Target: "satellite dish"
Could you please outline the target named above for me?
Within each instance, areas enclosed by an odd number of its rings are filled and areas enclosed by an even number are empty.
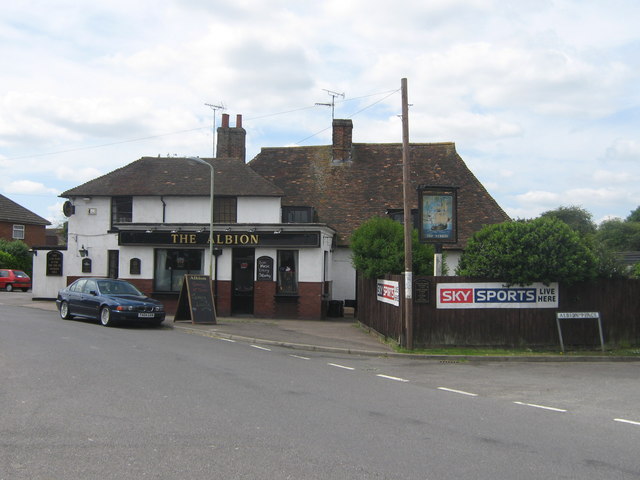
[[[71,202],[67,200],[63,205],[62,211],[65,216],[65,217],[69,217],[73,215],[75,212],[75,207]]]

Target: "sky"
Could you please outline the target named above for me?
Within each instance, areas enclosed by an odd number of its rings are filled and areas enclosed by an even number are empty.
[[[247,133],[247,161],[265,147],[331,144],[331,107],[316,104],[334,102],[335,118],[351,118],[354,143],[400,143],[402,139],[400,79],[407,78],[410,143],[452,142],[470,169],[511,218],[531,218],[561,206],[577,206],[590,212],[597,223],[612,217],[626,218],[640,203],[640,3],[636,0],[375,0],[234,0],[136,0],[23,0],[4,4],[0,14],[0,193],[57,225],[64,221],[60,193],[146,156],[212,156],[214,126],[220,126],[222,112],[230,114],[232,127],[240,113]]]

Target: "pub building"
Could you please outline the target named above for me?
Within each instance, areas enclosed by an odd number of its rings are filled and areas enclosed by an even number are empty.
[[[55,298],[57,291],[81,276],[106,276],[128,280],[153,297],[162,300],[170,314],[175,308],[185,273],[211,275],[218,316],[253,314],[260,317],[323,318],[333,305],[356,305],[357,277],[350,260],[349,236],[366,220],[381,215],[403,222],[402,143],[353,143],[351,120],[333,119],[332,145],[293,147],[264,147],[256,157],[245,164],[245,132],[240,114],[231,128],[228,115],[224,113],[217,134],[217,158],[145,157],[61,194],[66,200],[63,211],[68,219],[68,240],[66,248],[47,247],[34,248],[33,298]],[[454,187],[456,194],[456,241],[443,246],[447,265],[451,274],[468,239],[485,225],[503,222],[510,219],[463,162],[452,142],[409,144],[410,188],[408,197],[414,225],[418,227],[418,191],[421,186]],[[213,227],[211,232],[211,178],[214,184]]]
[[[324,318],[331,296],[331,265],[335,231],[326,224],[314,223],[308,207],[300,209],[281,207],[283,191],[250,168],[244,160],[244,130],[238,115],[236,127],[229,127],[229,117],[225,115],[219,133],[217,158],[203,160],[214,167],[213,232],[209,231],[211,216],[210,191],[211,169],[199,159],[168,157],[144,157],[112,172],[64,192],[61,197],[65,198],[64,212],[68,219],[68,240],[66,249],[37,248],[34,257],[34,298],[55,298],[57,291],[81,276],[105,276],[127,280],[149,295],[162,301],[169,312],[174,312],[185,274],[211,274],[217,314],[221,316],[252,314],[259,317]]]

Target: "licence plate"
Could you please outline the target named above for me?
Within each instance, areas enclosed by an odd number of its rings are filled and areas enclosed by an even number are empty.
[[[154,313],[139,313],[138,316],[140,318],[153,318],[155,316]]]

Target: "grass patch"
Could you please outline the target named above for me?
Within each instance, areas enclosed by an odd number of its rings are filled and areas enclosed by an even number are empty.
[[[577,348],[567,349],[563,354],[559,348],[502,348],[480,347],[460,347],[454,346],[448,347],[426,348],[417,348],[413,350],[409,350],[399,346],[395,346],[394,350],[399,353],[434,355],[484,356],[546,356],[553,355],[576,356],[619,356],[640,357],[640,348],[621,348],[605,349],[604,353],[599,349],[579,349]]]

